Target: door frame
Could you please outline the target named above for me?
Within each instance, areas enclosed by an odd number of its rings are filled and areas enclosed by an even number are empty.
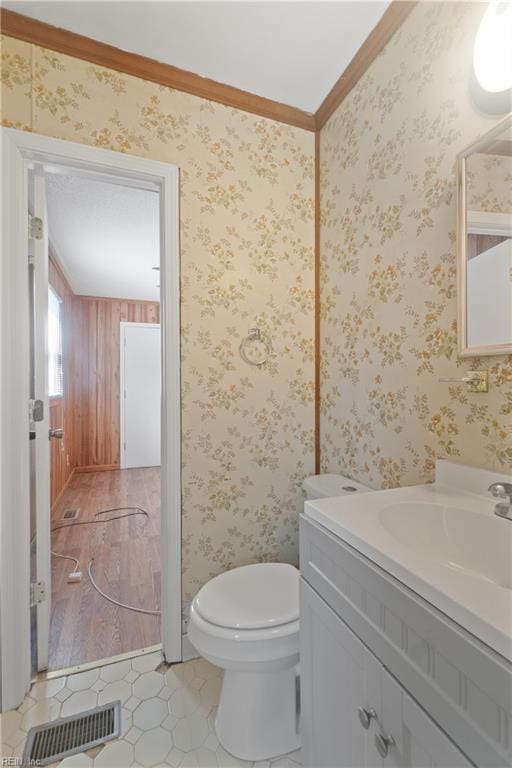
[[[31,676],[30,615],[30,527],[28,411],[29,387],[29,322],[27,253],[28,235],[28,169],[35,161],[113,182],[155,190],[160,193],[161,287],[162,388],[162,495],[161,513],[162,642],[164,657],[169,662],[181,661],[182,655],[181,606],[181,432],[179,238],[179,169],[175,165],[9,128],[1,128],[2,174],[0,297],[0,435],[0,540],[0,665],[1,709],[5,711],[19,705],[30,686]]]
[[[119,368],[120,395],[120,468],[124,470],[126,463],[124,444],[125,430],[124,424],[125,412],[125,400],[124,396],[125,384],[125,374],[124,369],[125,355],[124,330],[128,327],[148,327],[161,329],[161,323],[146,323],[140,322],[120,321],[120,370]]]
[[[35,563],[36,579],[40,573],[45,575],[47,599],[39,603],[35,608],[37,633],[31,636],[37,647],[37,671],[47,669],[48,665],[51,612],[51,601],[48,597],[51,593],[51,449],[48,437],[51,423],[48,372],[48,352],[49,262],[48,216],[47,211],[45,178],[42,170],[37,165],[32,172],[32,180],[34,196],[33,207],[29,214],[41,217],[43,224],[43,238],[28,243],[28,252],[32,256],[33,276],[33,326],[34,332],[31,353],[33,364],[33,397],[42,401],[45,412],[43,420],[33,424],[35,438],[34,442],[33,467],[34,474],[33,505],[31,512],[35,519],[31,523],[31,544],[36,541]],[[49,508],[49,514],[37,516],[37,509]],[[41,352],[35,355],[37,348]]]

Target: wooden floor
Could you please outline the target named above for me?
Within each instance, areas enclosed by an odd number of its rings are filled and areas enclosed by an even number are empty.
[[[101,589],[121,602],[152,610],[160,608],[160,467],[75,474],[52,513],[52,527],[67,522],[81,522],[124,514],[120,511],[95,517],[96,513],[113,507],[138,506],[148,511],[149,517],[141,516],[129,517],[108,523],[65,528],[52,532],[52,551],[80,559],[81,583],[67,583],[67,576],[75,568],[72,562],[52,556],[52,607],[50,637],[49,669],[53,670],[101,659],[160,643],[160,617],[138,613],[115,606],[96,592],[87,575],[89,561],[94,558],[94,578]],[[73,521],[63,520],[65,510],[79,508],[78,517]]]

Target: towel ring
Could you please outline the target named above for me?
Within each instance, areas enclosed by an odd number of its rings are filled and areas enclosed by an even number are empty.
[[[268,359],[272,350],[270,338],[261,332],[259,328],[251,328],[246,338],[241,341],[239,348],[240,357],[249,365],[256,366],[262,366]]]

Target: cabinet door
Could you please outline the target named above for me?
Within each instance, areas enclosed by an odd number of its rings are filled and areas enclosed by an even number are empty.
[[[384,761],[385,768],[454,768],[469,768],[473,765],[440,728],[383,667],[382,672],[382,724],[384,737],[392,736],[394,744],[389,745],[389,752]]]
[[[381,707],[381,683],[382,669],[379,663],[342,620],[338,618],[321,598],[301,578],[301,711],[302,755],[303,763],[306,768],[362,768],[366,766],[382,766],[382,761],[374,746],[375,726],[373,717],[367,730],[359,722],[358,708],[374,709],[379,718]]]

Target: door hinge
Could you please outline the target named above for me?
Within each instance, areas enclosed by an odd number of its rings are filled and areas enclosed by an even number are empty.
[[[29,216],[29,238],[36,240],[43,240],[43,221],[40,217]]]
[[[30,607],[36,606],[42,603],[46,600],[46,585],[44,581],[38,581],[30,584]]]
[[[32,398],[29,402],[29,422],[40,422],[44,420],[44,401],[39,399],[34,400]]]

